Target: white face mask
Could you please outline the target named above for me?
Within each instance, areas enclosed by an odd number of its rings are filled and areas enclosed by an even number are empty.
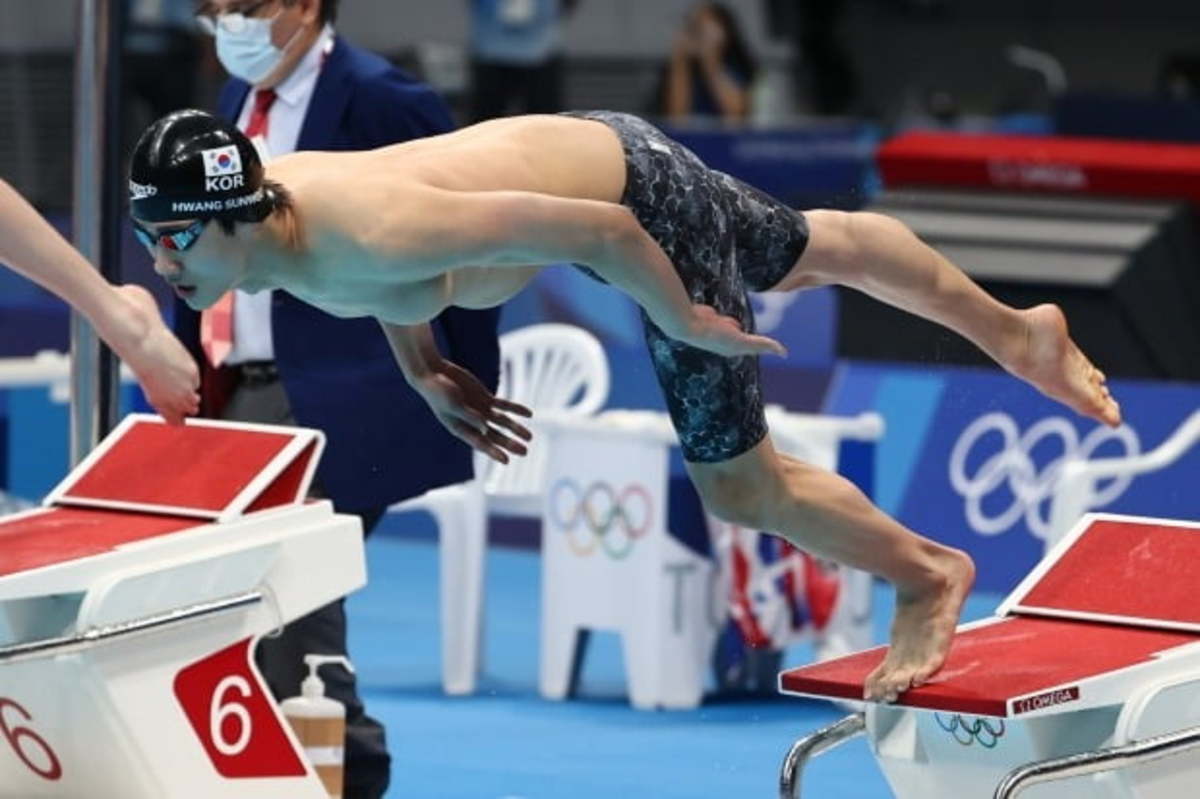
[[[271,74],[282,61],[285,50],[300,32],[299,28],[282,50],[271,42],[271,26],[283,11],[268,19],[249,18],[239,14],[224,15],[218,19],[215,32],[217,55],[224,68],[232,75],[251,84],[257,84]]]

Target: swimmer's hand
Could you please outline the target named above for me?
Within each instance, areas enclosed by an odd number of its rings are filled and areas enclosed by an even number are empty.
[[[787,351],[782,344],[772,338],[745,332],[737,319],[719,314],[712,306],[697,304],[691,306],[691,316],[682,333],[672,337],[696,347],[728,357],[750,355],[773,354],[787,358]]]
[[[452,434],[500,463],[508,463],[510,453],[523,456],[527,453],[526,442],[532,438],[532,433],[511,416],[532,417],[532,411],[525,406],[495,397],[472,373],[442,358],[439,363],[413,384],[439,420]]]
[[[151,294],[139,285],[124,285],[114,289],[124,309],[105,325],[97,327],[97,331],[136,375],[150,403],[169,424],[182,424],[186,416],[196,414],[199,409],[199,370],[193,358],[165,325]]]

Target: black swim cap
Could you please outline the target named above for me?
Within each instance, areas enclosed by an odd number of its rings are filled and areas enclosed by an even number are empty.
[[[234,221],[257,222],[268,216],[274,205],[273,193],[263,187],[263,166],[254,145],[235,125],[204,111],[190,109],[173,112],[155,122],[143,133],[132,154],[129,175],[131,215],[137,220],[159,222],[200,218],[220,218]]]

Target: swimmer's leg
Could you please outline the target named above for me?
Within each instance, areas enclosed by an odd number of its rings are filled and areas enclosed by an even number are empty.
[[[718,463],[686,463],[707,509],[719,517],[750,529],[774,531],[804,551],[886,578],[896,587],[897,605],[888,652],[882,664],[869,676],[865,688],[865,698],[892,702],[907,688],[922,684],[944,663],[963,602],[974,580],[974,567],[966,553],[940,545],[909,530],[875,507],[852,483],[842,477],[778,454],[766,438],[745,453]]]
[[[1109,393],[1104,378],[1069,337],[1064,316],[1056,305],[1043,305],[1018,311],[994,299],[939,253],[922,242],[900,221],[878,214],[816,210],[803,213],[810,234],[807,245],[789,273],[768,290],[788,291],[835,283],[854,288],[882,301],[948,327],[976,344],[1009,372],[1031,383],[1037,390],[1085,415],[1114,426],[1120,423],[1120,409]]]

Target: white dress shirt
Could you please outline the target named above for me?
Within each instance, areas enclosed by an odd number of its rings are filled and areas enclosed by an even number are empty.
[[[264,159],[294,152],[323,62],[334,43],[333,28],[327,25],[316,41],[284,81],[275,87],[277,98],[269,110]],[[233,348],[225,362],[231,365],[250,361],[273,360],[274,354],[271,324],[272,291],[264,291],[252,294],[237,290],[234,306],[233,333]],[[254,105],[256,90],[250,89],[238,119],[238,127],[245,131]]]

